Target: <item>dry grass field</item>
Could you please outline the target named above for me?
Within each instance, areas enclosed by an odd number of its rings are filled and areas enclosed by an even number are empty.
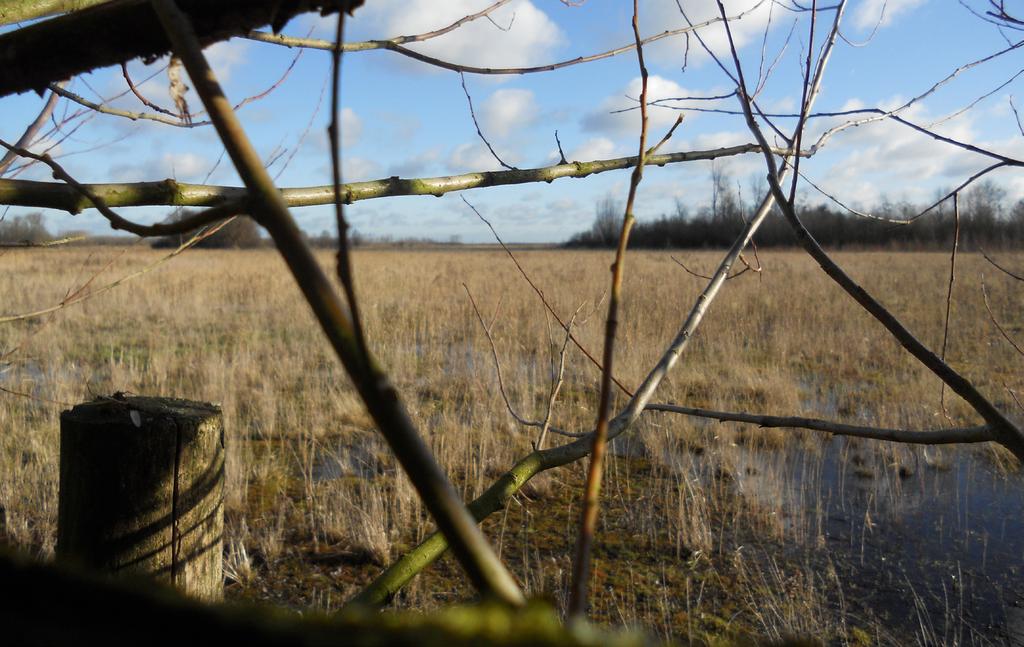
[[[73,403],[118,391],[219,402],[228,428],[226,573],[229,597],[270,601],[296,607],[336,608],[432,529],[428,518],[382,443],[279,258],[268,251],[191,251],[115,289],[43,316],[0,324],[0,499],[3,541],[42,557],[53,554],[56,526],[59,412]],[[996,559],[1000,538],[971,524],[977,510],[958,505],[940,526],[966,556],[929,554],[927,567],[908,566],[897,576],[877,568],[892,545],[888,529],[917,531],[915,509],[960,487],[950,476],[971,469],[1021,501],[1016,463],[997,447],[919,449],[875,442],[844,442],[821,433],[756,427],[650,413],[616,445],[609,465],[595,569],[593,615],[603,622],[639,626],[657,635],[702,641],[723,637],[813,634],[832,644],[982,642],[998,634],[952,588],[944,603],[925,580],[949,558],[965,569],[975,542],[984,536],[983,564]],[[395,381],[419,426],[467,499],[477,495],[530,448],[538,430],[517,426],[499,393],[490,347],[470,305],[464,283],[490,321],[511,404],[526,418],[543,419],[563,334],[501,250],[361,250],[355,254],[356,276],[372,348]],[[947,419],[940,406],[940,384],[799,252],[761,253],[764,270],[729,281],[677,368],[654,400],[726,410],[819,417],[864,424],[922,429],[976,423],[965,404],[946,392]],[[982,274],[994,317],[1018,343],[1024,342],[1024,287],[973,254],[959,256],[946,357],[1008,413],[1022,421],[1023,361],[992,323],[983,302]],[[484,527],[527,592],[561,601],[571,559],[583,466],[576,465],[539,476]],[[615,374],[625,385],[637,385],[671,340],[704,282],[680,269],[667,252],[637,252],[628,259]],[[160,258],[160,253],[139,248],[12,250],[0,257],[0,317],[55,305],[88,280],[93,291]],[[946,254],[867,252],[838,254],[837,259],[932,348],[941,348],[949,262]],[[610,252],[522,251],[518,257],[554,307],[566,318],[579,307],[575,333],[586,348],[600,354]],[[594,421],[599,372],[571,345],[553,422],[564,430],[588,430]],[[454,563],[446,558],[415,580],[395,603],[421,608],[471,596]],[[712,271],[717,253],[677,252],[694,271]],[[885,611],[894,598],[910,621],[894,622]],[[884,598],[872,594],[873,579],[893,576]],[[1021,254],[1003,254],[1007,267],[1024,268]],[[1004,549],[1024,563],[1015,543]]]

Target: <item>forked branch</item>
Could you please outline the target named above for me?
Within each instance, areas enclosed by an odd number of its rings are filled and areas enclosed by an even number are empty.
[[[824,271],[833,280],[870,314],[908,351],[970,405],[989,425],[996,440],[1016,455],[1019,460],[1024,461],[1024,433],[996,407],[968,380],[950,366],[920,341],[887,309],[839,267],[810,234],[797,215],[792,197],[785,194],[777,176],[778,165],[772,153],[764,154],[768,172],[769,185],[785,218],[795,233],[799,243]],[[739,74],[740,86],[737,94],[750,131],[763,146],[767,140],[755,118],[743,79],[740,61],[734,46],[731,50],[734,64]]]
[[[342,302],[311,252],[280,194],[251,144],[207,62],[189,20],[171,0],[152,0],[152,4],[186,69],[244,183],[251,193],[253,215],[269,232],[328,338],[353,381],[367,408],[440,529],[451,541],[457,558],[478,590],[511,604],[522,604],[523,596],[515,582],[494,553],[412,423],[394,388],[357,336],[350,311]]]

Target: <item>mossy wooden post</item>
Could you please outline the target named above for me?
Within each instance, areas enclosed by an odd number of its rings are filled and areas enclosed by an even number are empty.
[[[204,600],[219,600],[223,593],[222,556],[223,528],[223,425],[220,410],[213,405],[176,399],[117,395],[78,405],[61,415],[59,510],[57,558],[108,572],[148,576],[173,585],[189,595]]]

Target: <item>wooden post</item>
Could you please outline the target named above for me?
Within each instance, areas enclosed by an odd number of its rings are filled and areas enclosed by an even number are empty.
[[[111,573],[145,575],[173,585],[189,595],[208,601],[222,599],[223,487],[224,448],[222,415],[215,405],[168,398],[117,395],[78,405],[61,415],[60,470],[57,557]]]

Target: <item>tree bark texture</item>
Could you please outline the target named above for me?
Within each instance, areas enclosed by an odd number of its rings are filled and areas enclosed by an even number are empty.
[[[0,35],[0,96],[32,90],[42,92],[49,83],[63,80],[96,68],[117,64],[139,57],[150,61],[170,52],[170,43],[147,0],[118,0],[93,6]],[[348,11],[362,4],[360,0],[181,0],[177,4],[188,16],[204,46],[270,24],[276,33],[294,16],[300,13],[318,10],[324,13],[341,9]]]
[[[208,601],[222,598],[223,488],[224,451],[222,418],[217,406],[177,399],[117,396],[75,406],[61,415],[60,470],[57,558],[109,573],[145,575],[173,585],[189,595]]]

